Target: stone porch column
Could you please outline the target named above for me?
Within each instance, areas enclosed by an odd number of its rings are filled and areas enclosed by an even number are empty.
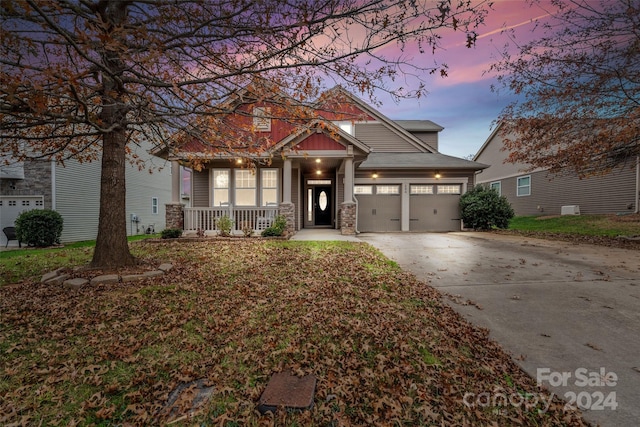
[[[341,221],[340,227],[342,235],[356,235],[356,217],[357,213],[356,206],[355,202],[350,201],[348,202],[346,201],[341,204]]]
[[[290,202],[284,202],[279,205],[279,214],[282,215],[286,218],[286,226],[284,234],[288,236],[294,235],[296,231],[295,224],[295,205]]]
[[[180,203],[169,203],[165,205],[166,212],[165,213],[165,221],[166,223],[165,228],[171,228],[184,229],[184,210],[183,212],[184,205]]]

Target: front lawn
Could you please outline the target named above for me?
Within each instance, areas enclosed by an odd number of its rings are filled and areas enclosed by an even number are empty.
[[[626,236],[632,236],[640,234],[640,216],[631,214],[629,215],[615,215],[575,215],[553,216],[522,216],[513,218],[510,222],[509,229],[527,232],[537,232],[560,233],[570,235],[601,236],[611,237]]]
[[[298,242],[241,239],[229,241],[134,243],[131,250],[141,259],[172,262],[175,268],[164,276],[139,282],[84,287],[75,291],[33,280],[0,287],[0,425],[237,425],[336,426],[359,425],[498,425],[573,426],[584,425],[579,415],[554,398],[546,410],[548,396],[494,343],[487,339],[487,332],[471,326],[442,301],[437,291],[404,272],[367,244],[336,242]],[[272,373],[285,370],[318,377],[313,409],[306,411],[259,416],[255,406]],[[182,401],[181,411],[171,413],[163,409],[173,389],[201,378],[214,389],[212,396],[191,420],[183,418],[191,406]],[[80,258],[68,258],[70,265],[85,262]]]

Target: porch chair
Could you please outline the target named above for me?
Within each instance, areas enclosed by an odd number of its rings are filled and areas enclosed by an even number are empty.
[[[3,233],[5,234],[7,241],[5,245],[5,249],[8,245],[9,240],[17,240],[19,244],[20,249],[21,247],[21,241],[17,238],[16,234],[15,227],[4,227],[3,229]]]
[[[257,229],[260,230],[267,228],[271,226],[275,218],[275,211],[270,210],[267,211],[265,216],[261,216],[257,217],[256,226]],[[273,207],[277,206],[277,203],[269,202],[265,205],[268,207]]]

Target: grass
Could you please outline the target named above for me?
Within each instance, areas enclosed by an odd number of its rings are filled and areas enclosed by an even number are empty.
[[[92,259],[95,240],[70,243],[58,248],[19,248],[0,252],[0,286],[5,284],[14,283],[22,280],[34,278],[43,274],[61,267],[80,265],[88,263]],[[154,237],[160,237],[156,235],[138,235],[128,237],[129,242],[139,241]]]
[[[297,242],[242,239],[231,241],[139,243],[131,247],[138,257],[172,262],[175,268],[162,277],[139,282],[84,287],[75,291],[39,283],[28,271],[19,286],[0,287],[0,425],[166,425],[180,416],[162,410],[170,392],[179,385],[204,378],[215,388],[210,400],[190,419],[170,425],[284,425],[511,425],[518,422],[528,425],[584,425],[578,414],[564,411],[562,402],[555,400],[548,413],[538,415],[510,405],[490,410],[467,407],[462,401],[466,392],[477,394],[499,388],[504,393],[541,393],[534,382],[484,332],[471,326],[442,301],[440,293],[403,271],[367,244],[340,242]],[[272,373],[290,369],[298,375],[313,374],[318,378],[313,409],[300,412],[279,411],[274,416],[259,416],[255,407]],[[30,272],[49,268],[49,259],[24,251],[12,261],[36,263]],[[65,257],[67,267],[83,263],[86,258],[71,252]],[[67,251],[83,251],[89,247],[66,248]],[[18,267],[13,277],[25,271]]]
[[[619,216],[615,215],[566,215],[562,216],[554,216],[544,217],[526,216],[516,217],[512,219],[509,225],[509,229],[524,232],[537,232],[567,234],[568,235],[610,237],[625,236],[632,236],[640,234],[640,217],[637,215]]]

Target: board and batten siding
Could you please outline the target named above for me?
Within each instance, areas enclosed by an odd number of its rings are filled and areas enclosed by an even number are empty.
[[[517,216],[532,215],[560,215],[562,206],[569,205],[578,205],[582,214],[601,214],[627,212],[633,212],[635,200],[635,171],[632,167],[621,170],[617,170],[606,176],[580,179],[575,176],[557,176],[551,180],[546,171],[535,172],[499,180],[501,184],[501,194],[507,197]],[[517,177],[531,175],[531,195],[518,197],[516,193],[517,189]]]
[[[368,146],[375,152],[417,152],[422,151],[414,145],[405,140],[380,123],[357,123],[355,126],[355,132],[354,136]]]

